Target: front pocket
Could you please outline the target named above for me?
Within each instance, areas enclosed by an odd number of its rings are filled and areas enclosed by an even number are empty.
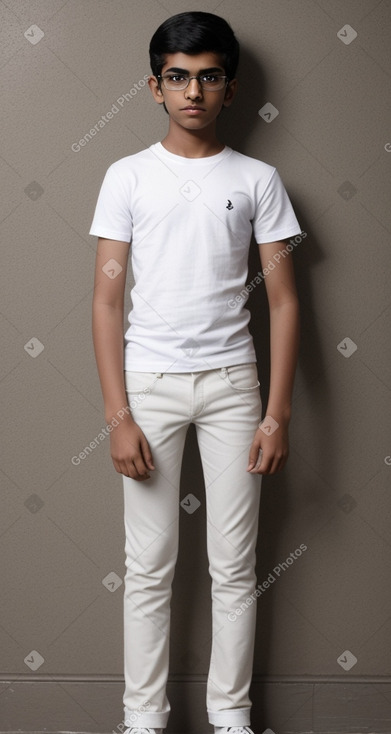
[[[239,392],[250,392],[259,388],[261,383],[258,380],[257,368],[255,363],[247,363],[249,364],[234,365],[226,368],[226,381],[233,389]]]
[[[133,404],[134,407],[143,401],[152,391],[157,380],[162,377],[162,373],[148,372],[124,371],[125,390],[129,398],[129,402]]]

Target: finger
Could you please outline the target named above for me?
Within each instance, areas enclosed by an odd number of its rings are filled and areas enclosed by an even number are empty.
[[[139,473],[131,459],[127,460],[119,460],[114,463],[116,470],[124,476],[133,479],[137,481],[141,479]]]
[[[271,474],[275,474],[282,470],[283,467],[285,463],[284,456],[274,456],[268,473]]]
[[[136,474],[135,469],[131,461],[121,460],[116,462],[118,463],[120,473],[127,477],[132,478],[136,478]]]
[[[113,464],[114,468],[117,473],[122,473],[120,465],[118,461],[113,459]]]
[[[273,456],[269,457],[265,453],[261,454],[259,460],[254,467],[250,472],[254,474],[269,474],[271,469]]]
[[[142,478],[145,479],[150,477],[150,475],[147,467],[144,461],[142,454],[141,453],[134,457],[133,458],[133,463],[135,468],[137,472],[138,478]]]
[[[153,463],[153,459],[147,439],[143,436],[140,441],[141,445],[141,449],[144,462],[147,468],[152,470],[156,469]]]

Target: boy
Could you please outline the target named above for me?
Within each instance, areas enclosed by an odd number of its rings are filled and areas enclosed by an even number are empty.
[[[252,230],[258,243],[262,267],[284,246],[283,240],[302,232],[276,168],[232,150],[216,138],[216,118],[235,98],[239,45],[229,24],[217,15],[201,12],[184,12],[168,19],[157,29],[150,43],[151,74],[148,83],[154,98],[169,113],[167,137],[138,153],[123,158],[110,165],[101,188],[90,233],[98,237],[93,308],[93,338],[107,421],[115,424],[111,434],[111,454],[115,469],[123,476],[126,570],[124,600],[125,725],[129,734],[162,734],[171,710],[166,694],[169,651],[171,589],[178,549],[180,469],[188,424],[195,424],[205,480],[207,515],[207,546],[212,586],[213,639],[206,700],[209,721],[219,734],[250,734],[250,687],[254,646],[256,604],[233,618],[232,613],[256,588],[255,551],[262,475],[281,471],[288,457],[288,429],[299,336],[299,315],[292,263],[287,251],[265,279],[270,312],[271,336],[271,382],[265,420],[259,428],[262,410],[254,347],[247,325],[250,315],[238,295],[246,283],[249,246]],[[128,328],[123,349],[123,314],[127,259],[130,245],[135,282]]]

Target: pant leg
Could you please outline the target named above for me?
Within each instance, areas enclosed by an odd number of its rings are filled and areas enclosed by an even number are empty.
[[[128,400],[134,418],[145,434],[150,446],[155,467],[150,479],[142,482],[123,476],[126,570],[124,582],[124,661],[125,689],[123,699],[126,725],[162,728],[166,726],[170,711],[166,690],[169,666],[170,606],[173,579],[178,550],[179,524],[179,482],[184,444],[189,421],[184,411],[186,400],[184,380],[179,386],[175,375],[125,372]]]
[[[255,364],[250,364],[205,373],[203,389],[204,408],[196,420],[196,428],[205,481],[207,510],[207,547],[212,585],[212,613],[213,637],[206,700],[209,723],[219,726],[245,726],[250,724],[250,713],[252,702],[248,696],[252,677],[256,619],[256,595],[239,615],[234,612],[255,591],[257,581],[255,571],[259,508],[262,476],[246,473],[250,447],[261,416],[262,408]]]

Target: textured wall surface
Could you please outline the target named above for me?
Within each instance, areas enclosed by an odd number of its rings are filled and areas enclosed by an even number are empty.
[[[113,161],[142,149],[165,137],[167,114],[154,103],[146,84],[149,39],[160,22],[178,11],[198,9],[219,13],[231,23],[242,46],[238,97],[219,122],[221,139],[233,148],[278,167],[306,237],[294,244],[293,255],[301,308],[302,333],[290,431],[291,453],[283,473],[263,479],[257,567],[259,585],[270,579],[254,602],[259,608],[253,680],[363,682],[371,702],[375,693],[391,721],[391,685],[380,690],[381,681],[390,683],[391,615],[390,452],[390,166],[391,162],[390,95],[391,0],[227,0],[204,2],[197,0],[1,0],[0,5],[1,182],[0,225],[2,256],[0,299],[1,358],[0,385],[2,429],[0,547],[2,585],[0,632],[0,730],[26,728],[26,700],[17,697],[18,683],[55,682],[59,728],[101,731],[105,713],[94,700],[81,702],[66,681],[117,681],[117,711],[107,726],[114,727],[122,718],[122,608],[124,548],[122,480],[112,467],[107,437],[82,459],[76,459],[106,425],[91,340],[91,307],[96,239],[87,235],[104,172]],[[181,500],[192,492],[202,504],[191,514],[181,505],[181,538],[172,605],[171,680],[204,681],[208,670],[211,640],[210,589],[205,542],[205,496],[195,433],[190,429],[184,457]],[[268,318],[264,284],[256,286],[249,299],[264,405],[268,396]],[[316,720],[317,686],[307,701],[305,693],[292,702],[292,719],[300,706],[306,731],[321,724]],[[288,717],[266,716],[261,725],[288,732]],[[377,731],[374,710],[363,718],[363,731]],[[260,267],[255,245],[250,256],[249,282]],[[49,696],[38,725],[46,727],[52,703]],[[335,720],[344,725],[346,710],[336,699]]]

